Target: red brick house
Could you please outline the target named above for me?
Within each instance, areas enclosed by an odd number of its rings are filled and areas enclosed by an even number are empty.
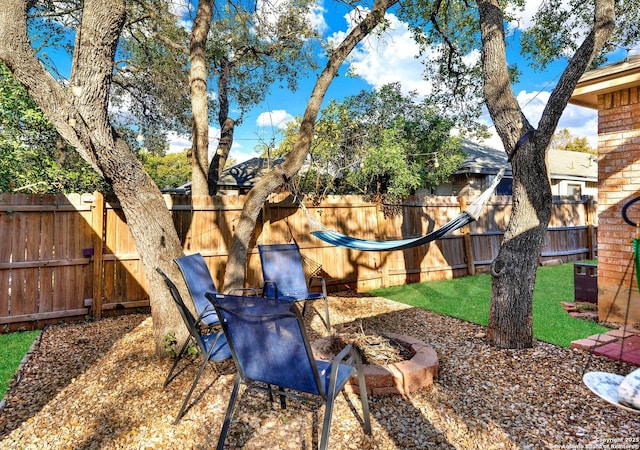
[[[570,101],[575,104],[596,109],[598,114],[598,312],[600,320],[622,323],[636,324],[640,323],[640,296],[634,272],[632,241],[638,231],[623,220],[622,209],[628,201],[640,195],[640,54],[586,73],[579,82]],[[640,224],[640,201],[628,209],[629,220]]]

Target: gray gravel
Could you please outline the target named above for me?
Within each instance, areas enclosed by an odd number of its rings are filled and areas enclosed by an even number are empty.
[[[486,344],[481,326],[407,307],[376,297],[331,297],[332,321],[339,325],[357,322],[368,332],[390,331],[414,336],[436,348],[440,362],[439,377],[433,386],[404,397],[398,395],[370,397],[373,436],[364,435],[359,420],[360,407],[357,395],[341,396],[337,401],[331,430],[330,449],[533,449],[560,448],[640,448],[640,416],[614,407],[593,395],[580,381],[587,362],[587,353],[538,342],[533,349],[517,351],[493,349]],[[197,368],[194,364],[164,390],[161,386],[171,362],[154,357],[150,317],[135,314],[93,323],[49,327],[21,370],[21,377],[7,395],[0,413],[0,449],[174,449],[215,447],[234,376],[232,364],[225,365],[219,377],[212,370],[203,377],[194,396],[197,400],[177,426],[171,424]],[[231,425],[226,448],[267,449],[316,449],[322,415],[310,405],[289,402],[285,411],[262,395],[244,397]],[[587,369],[626,374],[636,367],[593,357]],[[323,328],[317,316],[310,317],[312,339],[321,336]]]

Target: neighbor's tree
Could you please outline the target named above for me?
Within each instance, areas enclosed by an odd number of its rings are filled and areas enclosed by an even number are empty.
[[[309,158],[309,169],[299,177],[300,192],[313,192],[317,195],[357,193],[368,195],[397,197],[411,194],[418,187],[433,188],[446,179],[465,160],[461,147],[461,137],[452,135],[452,127],[466,130],[477,129],[475,124],[457,123],[451,118],[440,113],[438,106],[427,99],[419,100],[416,92],[403,94],[400,83],[396,82],[368,91],[364,90],[341,101],[333,100],[321,112],[315,128]],[[297,121],[284,131],[285,137],[274,153],[285,156],[294,147],[299,125]]]
[[[176,188],[188,182],[191,178],[192,169],[187,157],[187,150],[180,152],[175,152],[164,155],[157,155],[145,152],[140,154],[139,158],[142,162],[144,169],[152,178],[159,188]]]
[[[525,5],[520,1],[478,0],[473,4],[463,1],[416,1],[410,8],[407,3],[403,11],[423,44],[437,45],[434,60],[447,92],[454,98],[459,94],[473,91],[473,74],[481,73],[482,95],[496,130],[511,161],[513,172],[513,208],[498,255],[491,265],[492,293],[487,337],[492,345],[507,348],[525,348],[533,345],[532,320],[532,297],[539,255],[551,213],[551,193],[546,162],[547,149],[562,113],[580,77],[605,46],[615,28],[616,6],[622,9],[622,4],[613,0],[542,2],[535,18],[535,26],[525,34],[524,48],[533,53],[543,65],[558,56],[566,55],[567,65],[551,95],[536,128],[529,121],[518,103],[511,87],[517,71],[509,62],[506,55],[507,45],[511,40],[505,27],[513,12]],[[469,66],[469,56],[478,47],[483,51],[477,65]],[[627,14],[637,15],[637,8]]]
[[[115,80],[129,94],[126,98],[145,105],[134,110],[136,116],[142,124],[154,123],[153,114],[160,110],[163,117],[173,117],[181,127],[172,129],[184,130],[187,118],[191,130],[192,146],[190,157],[192,168],[192,195],[212,195],[216,193],[216,185],[232,146],[235,127],[241,123],[246,112],[263,100],[269,91],[270,86],[277,82],[285,83],[292,90],[296,90],[298,77],[314,68],[314,31],[308,18],[314,4],[310,1],[256,2],[238,0],[226,3],[216,3],[211,0],[198,1],[194,11],[186,9],[173,13],[154,4],[140,4],[143,9],[141,18],[130,25],[123,37],[126,45],[120,45],[127,56],[127,66]],[[216,116],[221,133],[217,148],[210,164],[209,157],[209,130],[212,116]],[[188,31],[183,22],[194,23]],[[186,109],[185,99],[190,99],[189,110]],[[148,86],[152,95],[141,90]]]
[[[574,136],[570,132],[567,128],[564,128],[554,134],[550,143],[550,149],[554,149],[588,153],[593,154],[597,154],[597,149],[592,148],[589,144],[587,138]]]

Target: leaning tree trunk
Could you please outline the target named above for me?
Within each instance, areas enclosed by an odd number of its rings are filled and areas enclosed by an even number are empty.
[[[499,253],[492,265],[492,293],[489,319],[488,336],[490,344],[504,348],[524,348],[533,346],[532,315],[533,291],[540,252],[550,217],[552,198],[546,163],[547,148],[559,120],[580,77],[614,30],[614,0],[597,0],[595,7],[593,29],[571,59],[550,97],[536,130],[526,120],[510,87],[504,31],[504,19],[498,0],[478,1],[483,52],[482,57],[485,101],[497,131],[512,162],[513,176],[513,208]]]
[[[399,0],[378,0],[370,12],[345,38],[342,42],[331,54],[330,58],[315,85],[301,122],[299,133],[293,149],[281,167],[285,177],[290,178],[302,167],[309,150],[316,119],[324,96],[338,69],[354,47],[375,28],[382,21],[387,10]],[[246,270],[246,264],[248,245],[253,234],[258,216],[264,203],[272,192],[284,182],[280,169],[274,169],[265,176],[251,189],[244,204],[240,219],[236,227],[225,273],[224,286],[225,290],[243,286]]]
[[[176,332],[179,337],[185,335],[184,325],[162,280],[154,269],[159,266],[172,276],[178,277],[179,273],[172,262],[173,258],[182,254],[182,248],[171,217],[160,192],[127,145],[117,134],[109,122],[107,112],[113,62],[118,39],[125,20],[125,2],[115,0],[84,1],[82,22],[77,33],[72,75],[73,84],[76,89],[64,90],[59,82],[48,73],[36,58],[29,40],[26,25],[27,3],[13,0],[0,0],[0,56],[17,80],[24,84],[29,93],[63,137],[110,183],[121,205],[141,258],[150,297],[157,354],[165,354],[161,340],[168,332]]]
[[[212,159],[208,174],[209,194],[214,196],[217,192],[218,182],[233,144],[233,138],[235,126],[235,120],[229,116],[229,85],[231,74],[231,70],[234,62],[223,56],[220,60],[220,71],[218,79],[218,97],[219,105],[218,122],[221,129],[219,142],[215,153]]]

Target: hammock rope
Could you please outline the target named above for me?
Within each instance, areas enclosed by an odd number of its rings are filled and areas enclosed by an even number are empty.
[[[471,204],[464,211],[441,227],[423,236],[398,240],[378,241],[361,239],[345,235],[330,229],[312,216],[302,202],[300,202],[301,208],[306,216],[312,228],[311,234],[317,238],[332,245],[362,251],[394,251],[407,249],[423,245],[443,237],[452,232],[478,219],[482,211],[504,175],[506,169],[506,165],[498,173],[490,186]]]

